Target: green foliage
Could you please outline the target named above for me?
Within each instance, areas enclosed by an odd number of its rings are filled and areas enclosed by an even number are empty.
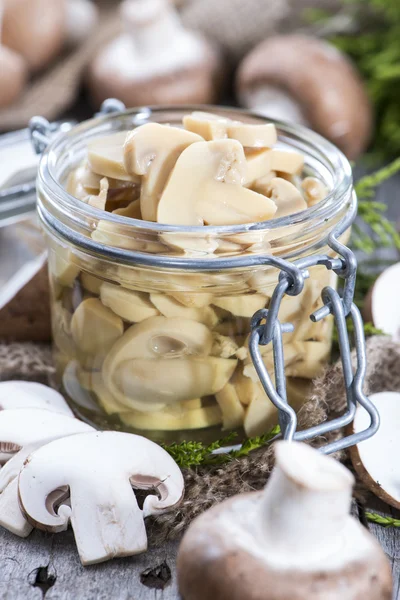
[[[206,465],[211,466],[216,466],[225,464],[235,459],[241,458],[248,455],[249,453],[266,445],[281,431],[278,425],[267,434],[248,439],[239,447],[227,452],[212,454],[217,450],[227,447],[232,446],[235,442],[237,435],[234,431],[227,436],[209,445],[205,445],[201,442],[190,441],[168,445],[163,445],[164,449],[168,452],[181,468],[193,468]]]
[[[376,513],[366,512],[366,517],[368,521],[378,524],[384,527],[400,527],[400,519],[396,519],[391,517],[380,515]]]
[[[386,205],[373,200],[377,187],[384,182],[400,171],[400,157],[382,168],[373,173],[362,177],[355,185],[355,190],[359,199],[358,208],[358,214],[367,226],[366,230],[361,229],[356,223],[353,227],[352,234],[352,245],[356,248],[368,253],[372,253],[376,248],[394,246],[400,250],[400,236],[395,227],[385,216]]]
[[[351,30],[338,33],[330,40],[338,47],[346,53],[354,60],[366,82],[370,97],[375,107],[376,121],[376,127],[373,144],[373,149],[382,157],[392,157],[398,155],[400,151],[400,104],[398,100],[398,87],[400,83],[400,2],[396,0],[345,0],[343,12],[347,14],[352,24]],[[326,24],[326,16],[316,13],[311,15],[312,20]]]

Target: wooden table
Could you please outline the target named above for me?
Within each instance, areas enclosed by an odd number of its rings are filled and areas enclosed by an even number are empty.
[[[55,535],[51,535],[36,531],[26,540],[20,539],[3,530],[0,533],[0,600],[83,600],[179,600],[175,571],[175,563],[177,551],[177,543],[169,543],[160,549],[149,549],[148,553],[137,557],[114,560],[100,565],[83,568],[77,556],[72,531]],[[380,541],[392,564],[394,586],[393,599],[400,600],[400,529],[387,529],[371,524],[370,528]],[[383,186],[379,192],[378,199],[387,201],[391,218],[396,221],[400,215],[400,176]],[[396,259],[396,252],[384,250],[378,256],[391,260]],[[394,514],[389,508],[378,505],[379,509],[387,514]],[[376,509],[376,502],[372,502],[372,510]]]

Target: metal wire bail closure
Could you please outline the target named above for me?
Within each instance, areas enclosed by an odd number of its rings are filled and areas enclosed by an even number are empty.
[[[328,246],[338,254],[338,258],[332,258],[327,255],[316,255],[285,264],[281,273],[268,308],[258,311],[252,318],[249,346],[250,354],[255,368],[262,385],[271,402],[277,407],[281,432],[284,439],[302,441],[316,437],[346,426],[353,421],[358,402],[370,415],[370,426],[363,431],[346,436],[339,440],[322,446],[319,451],[328,454],[352,446],[374,435],[379,427],[379,415],[375,405],[362,393],[366,369],[366,356],[363,323],[360,313],[353,301],[357,267],[356,259],[352,251],[338,241],[338,237],[349,228],[355,217],[357,204],[354,195],[354,201],[349,212],[329,236]],[[344,375],[347,404],[346,412],[342,416],[302,431],[297,431],[297,415],[287,400],[283,341],[282,334],[293,331],[294,327],[289,323],[280,324],[278,317],[279,310],[284,294],[299,295],[303,288],[305,279],[309,277],[308,268],[323,264],[327,269],[332,270],[344,280],[342,296],[330,286],[324,288],[321,295],[324,306],[309,316],[312,321],[317,322],[332,315],[337,328],[340,354]],[[272,345],[275,379],[275,387],[262,359],[259,346]],[[350,343],[347,329],[346,318],[350,318],[353,324],[356,355],[356,365],[353,370]]]

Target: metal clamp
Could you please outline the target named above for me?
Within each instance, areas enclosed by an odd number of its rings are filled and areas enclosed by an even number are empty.
[[[302,441],[310,439],[347,426],[353,421],[358,402],[370,415],[370,426],[361,432],[348,435],[337,441],[323,445],[320,449],[325,455],[351,446],[371,437],[379,429],[379,415],[375,405],[363,394],[363,386],[366,369],[366,357],[364,333],[362,320],[359,310],[353,302],[357,265],[353,252],[338,241],[338,237],[351,225],[354,215],[349,213],[330,235],[327,245],[338,254],[338,258],[332,258],[327,255],[314,255],[285,265],[270,301],[269,308],[258,311],[252,318],[249,346],[250,354],[255,368],[262,385],[268,397],[278,410],[281,433],[284,439]],[[284,354],[282,334],[293,331],[294,327],[289,323],[280,324],[278,317],[279,309],[283,298],[286,294],[294,296],[300,294],[304,286],[304,280],[309,277],[308,268],[323,264],[327,269],[332,270],[344,280],[342,296],[330,286],[324,288],[321,295],[324,306],[309,316],[312,321],[317,322],[332,314],[338,331],[339,347],[344,376],[347,404],[346,412],[342,416],[302,431],[297,431],[297,415],[287,401]],[[275,387],[264,363],[259,346],[265,346],[272,343],[275,379]],[[354,328],[354,339],[356,354],[356,365],[354,371],[352,366],[350,342],[347,330],[346,318],[351,318]]]

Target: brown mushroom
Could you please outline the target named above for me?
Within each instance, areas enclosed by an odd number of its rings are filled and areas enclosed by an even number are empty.
[[[21,94],[27,80],[27,69],[25,61],[20,55],[3,45],[0,45],[0,108],[8,106]]]
[[[89,84],[96,106],[108,97],[117,97],[128,106],[156,104],[212,103],[217,100],[219,90],[220,68],[220,56],[213,46],[198,34],[183,28],[175,8],[166,0],[125,0],[121,5],[121,15],[126,31],[112,41],[97,54],[89,70]]]
[[[32,70],[41,69],[55,57],[61,49],[65,38],[65,27],[64,23],[65,13],[64,0],[4,0],[4,6],[2,36],[2,40],[5,45],[22,55]]]
[[[275,446],[276,465],[264,491],[237,495],[215,506],[195,520],[185,535],[179,551],[177,565],[179,589],[184,600],[324,600],[344,597],[348,600],[390,600],[392,593],[390,564],[378,543],[363,525],[349,514],[353,476],[342,464],[310,447],[296,442],[278,442]]]
[[[372,115],[371,106],[365,89],[358,73],[348,59],[333,46],[324,41],[301,35],[294,34],[271,37],[264,41],[246,56],[239,67],[236,84],[237,91],[240,101],[244,105],[270,117],[293,122],[306,124],[333,142],[351,159],[355,159],[367,146],[371,135],[372,125]]]

